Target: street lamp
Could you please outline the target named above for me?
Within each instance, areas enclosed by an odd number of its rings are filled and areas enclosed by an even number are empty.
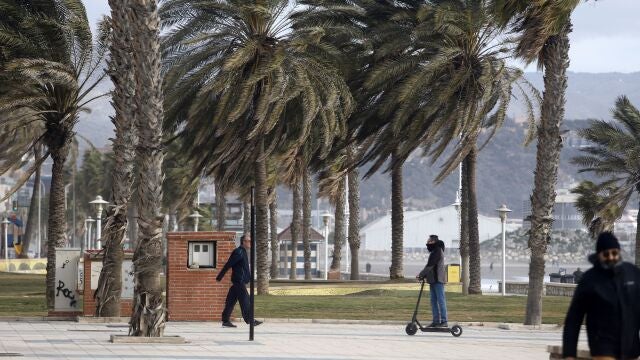
[[[101,249],[101,220],[102,212],[104,208],[105,207],[103,206],[108,204],[108,202],[103,200],[103,199],[100,195],[96,195],[96,199],[88,203],[94,206],[97,212],[96,222],[97,224],[96,229],[97,249]]]
[[[91,223],[95,222],[96,221],[89,216],[85,221],[85,235],[84,240],[81,247],[81,254],[84,254],[85,249],[91,248],[91,242],[90,244],[91,238]]]
[[[203,216],[199,214],[199,213],[196,209],[193,214],[189,215],[189,217],[194,219],[194,231],[197,232],[198,230],[199,218],[202,218]]]
[[[502,295],[505,296],[506,294],[506,269],[505,271],[506,263],[506,224],[507,214],[513,210],[508,209],[506,205],[502,204],[503,205],[499,208],[495,210],[498,211],[502,226]]]
[[[4,252],[6,267],[5,271],[9,272],[9,268],[8,247],[8,224],[10,224],[10,223],[6,217],[5,217],[2,223],[4,226]]]
[[[328,256],[329,224],[330,218],[333,216],[327,211],[326,211],[322,214],[322,218],[324,226],[325,249],[324,253],[325,257],[324,264],[324,280],[328,280]]]

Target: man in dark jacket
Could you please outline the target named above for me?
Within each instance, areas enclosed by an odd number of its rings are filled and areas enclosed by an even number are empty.
[[[232,252],[228,260],[216,278],[219,283],[222,280],[228,270],[232,267],[232,285],[229,290],[226,298],[225,307],[222,313],[222,327],[237,327],[230,321],[230,317],[237,301],[239,301],[242,314],[244,320],[248,325],[251,319],[249,295],[245,284],[251,281],[251,273],[249,265],[249,261],[248,252],[251,248],[251,238],[249,234],[244,234],[241,238],[241,245]],[[262,323],[254,320],[254,327]]]
[[[430,294],[433,320],[429,327],[448,327],[446,300],[444,288],[446,283],[444,261],[444,242],[438,239],[438,235],[430,235],[426,245],[430,253],[427,264],[417,277],[421,280],[425,279],[430,286]]]
[[[582,322],[585,315],[590,352],[594,359],[636,359],[640,354],[640,270],[633,264],[622,261],[620,254],[620,246],[616,237],[611,232],[603,232],[598,236],[595,253],[588,258],[595,265],[584,273],[576,289],[565,320],[563,336],[563,358],[574,359],[576,355],[578,338]]]

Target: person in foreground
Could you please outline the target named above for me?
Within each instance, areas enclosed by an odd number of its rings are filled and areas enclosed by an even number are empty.
[[[618,239],[610,232],[603,232],[598,237],[596,247],[596,253],[589,257],[589,261],[593,263],[593,267],[584,273],[576,289],[565,320],[563,335],[563,359],[576,359],[578,338],[583,320],[586,314],[586,322],[589,348],[593,359],[603,360],[626,359],[637,359],[640,354],[640,269],[631,263],[622,261]]]
[[[440,327],[447,328],[448,326],[446,301],[444,288],[446,282],[445,278],[444,255],[444,242],[438,239],[438,235],[430,235],[426,245],[430,254],[426,266],[420,273],[417,278],[421,280],[425,279],[430,286],[430,294],[433,320],[429,327]]]
[[[248,324],[253,320],[254,326],[261,325],[261,321],[251,319],[249,294],[245,285],[251,280],[251,275],[248,252],[251,248],[251,238],[249,234],[244,234],[241,238],[241,245],[232,252],[228,260],[216,278],[218,282],[222,281],[227,271],[232,268],[232,278],[231,276],[232,285],[229,290],[226,298],[225,307],[222,313],[222,327],[237,327],[230,321],[230,317],[237,301],[239,301],[242,314],[244,321]]]

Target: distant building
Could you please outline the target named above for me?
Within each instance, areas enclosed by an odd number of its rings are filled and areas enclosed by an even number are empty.
[[[554,218],[552,229],[555,230],[585,230],[581,215],[575,206],[578,196],[579,195],[571,193],[569,189],[558,189],[556,192],[556,200],[553,212],[553,220]],[[529,218],[531,214],[531,205],[529,200],[523,200],[524,228],[530,228],[531,224]]]
[[[278,234],[278,272],[281,277],[288,276],[290,267],[292,254],[291,233],[290,227],[288,227]],[[324,245],[324,238],[322,234],[313,228],[311,228],[310,241],[311,254],[310,258],[311,266],[311,273],[313,277],[319,277],[324,269]],[[296,273],[298,277],[304,276],[304,250],[301,237],[297,243],[296,264]]]
[[[458,212],[453,205],[427,211],[404,211],[404,218],[403,244],[405,249],[410,248],[424,249],[428,235],[435,234],[444,241],[446,248],[457,248],[459,244],[459,217]],[[391,215],[389,214],[374,221],[362,228],[360,232],[362,250],[383,251],[391,249]],[[501,233],[501,220],[497,217],[489,217],[480,214],[478,218],[479,236],[481,242],[492,238]],[[521,226],[508,221],[507,231],[515,230]]]

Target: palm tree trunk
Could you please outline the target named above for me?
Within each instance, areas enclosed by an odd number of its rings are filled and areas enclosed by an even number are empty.
[[[537,133],[537,148],[536,167],[534,175],[534,187],[531,199],[531,227],[529,241],[531,256],[525,325],[537,325],[541,323],[543,282],[545,270],[545,256],[553,222],[553,210],[556,195],[555,190],[562,141],[560,135],[560,128],[564,114],[567,80],[566,71],[569,65],[569,42],[568,35],[571,30],[571,25],[569,21],[558,35],[548,38],[542,53],[544,71],[544,90],[540,124]]]
[[[468,227],[469,268],[469,283],[468,294],[481,294],[481,263],[479,238],[477,201],[475,173],[476,169],[476,161],[477,151],[474,145],[467,157],[467,166],[465,167],[468,187],[468,211],[467,215]]]
[[[303,176],[303,198],[302,217],[303,221],[302,232],[302,237],[304,260],[304,274],[305,280],[311,280],[311,250],[310,246],[311,224],[311,179],[308,169],[304,169]]]
[[[291,250],[290,271],[289,276],[290,280],[295,280],[297,277],[297,249],[301,231],[302,213],[302,198],[301,193],[300,184],[297,180],[292,187],[293,203],[292,205],[293,209],[292,222],[290,227],[291,239]]]
[[[392,193],[391,204],[391,256],[390,279],[399,279],[403,278],[403,210],[402,168],[403,164],[397,161],[395,151],[392,157],[393,166],[391,176]]]
[[[251,230],[251,206],[250,201],[245,200],[243,203],[243,232],[246,234],[250,234]]]
[[[113,144],[114,160],[115,164],[112,174],[112,197],[111,202],[114,206],[108,208],[104,234],[105,242],[105,248],[102,267],[95,296],[97,317],[119,317],[122,282],[122,262],[124,257],[123,244],[128,223],[127,214],[127,208],[131,198],[133,182],[133,166],[135,159],[135,148],[136,140],[134,102],[135,79],[134,71],[130,57],[131,51],[131,35],[127,25],[129,4],[129,0],[110,0],[111,13],[112,37],[110,65],[110,71],[112,80],[115,85],[112,98],[112,103],[115,109],[115,115],[112,120],[115,126],[116,135]]]
[[[47,254],[46,277],[46,297],[48,309],[54,309],[55,301],[55,292],[56,248],[64,246],[66,242],[66,228],[64,196],[64,164],[68,155],[70,142],[70,139],[61,139],[61,145],[56,148],[50,147],[50,151],[53,161],[49,200],[49,214],[47,226]]]
[[[215,183],[215,192],[216,214],[216,229],[222,232],[225,228],[226,222],[226,203],[225,192],[221,185],[220,187],[218,180]]]
[[[351,255],[351,267],[350,280],[359,280],[359,258],[360,240],[359,233],[360,227],[359,223],[360,217],[360,206],[359,202],[360,198],[359,185],[359,173],[357,169],[349,171],[348,179],[349,195],[348,199],[349,205],[349,218],[348,239]],[[347,157],[349,163],[353,163],[354,150],[352,146],[347,149]]]
[[[640,229],[640,218],[640,210],[637,215],[637,223],[635,241],[635,264],[640,267],[640,230],[637,229]],[[640,192],[640,186],[637,190],[639,194]],[[640,206],[640,201],[639,204]]]
[[[466,156],[462,163],[461,178],[462,182],[461,187],[460,221],[460,253],[462,262],[461,267],[462,289],[463,296],[469,294],[469,224],[468,218],[469,196],[469,188],[468,179],[466,175],[468,172],[466,168],[468,167],[467,159]]]
[[[271,197],[271,201],[269,204],[270,237],[271,245],[271,263],[270,276],[272,280],[278,278],[278,244],[277,221],[277,192],[274,186],[271,191],[272,195]]]
[[[127,215],[128,227],[129,244],[130,248],[137,248],[137,243],[138,234],[137,219],[138,215],[137,206],[135,202],[136,201],[133,197],[129,200],[134,203],[129,203]],[[173,228],[170,229],[173,231]]]
[[[264,139],[259,146],[259,151],[256,164],[255,173],[255,177],[256,187],[255,191],[256,213],[256,240],[257,284],[257,295],[268,295],[269,291],[269,275],[268,246],[268,207],[267,184],[266,157],[264,151]]]
[[[41,167],[40,165],[35,169],[34,178],[34,185],[30,202],[30,204],[25,227],[25,233],[22,242],[22,252],[19,257],[22,258],[28,258],[29,247],[34,234],[34,229],[36,226],[36,218],[38,202],[40,196]],[[41,145],[36,145],[33,150],[35,160],[38,161],[41,156]],[[38,248],[38,253],[41,253]],[[38,231],[42,231],[39,228]]]
[[[335,213],[334,236],[334,243],[332,261],[330,267],[330,271],[341,271],[341,259],[342,247],[345,242],[345,204],[346,198],[345,193],[346,181],[340,181],[338,187],[335,203]]]
[[[159,18],[156,0],[131,0],[131,18],[129,23],[132,27],[132,44],[137,51],[133,51],[137,85],[135,98],[137,107],[136,120],[136,128],[139,138],[139,143],[137,147],[138,173],[138,186],[137,190],[139,239],[133,258],[135,283],[133,307],[129,332],[133,336],[159,337],[163,335],[166,318],[166,310],[163,302],[160,275],[162,268],[162,232],[164,217],[161,213],[162,199],[162,183],[163,179],[162,166],[164,155],[162,141],[162,125],[163,105],[160,48],[159,39]]]

